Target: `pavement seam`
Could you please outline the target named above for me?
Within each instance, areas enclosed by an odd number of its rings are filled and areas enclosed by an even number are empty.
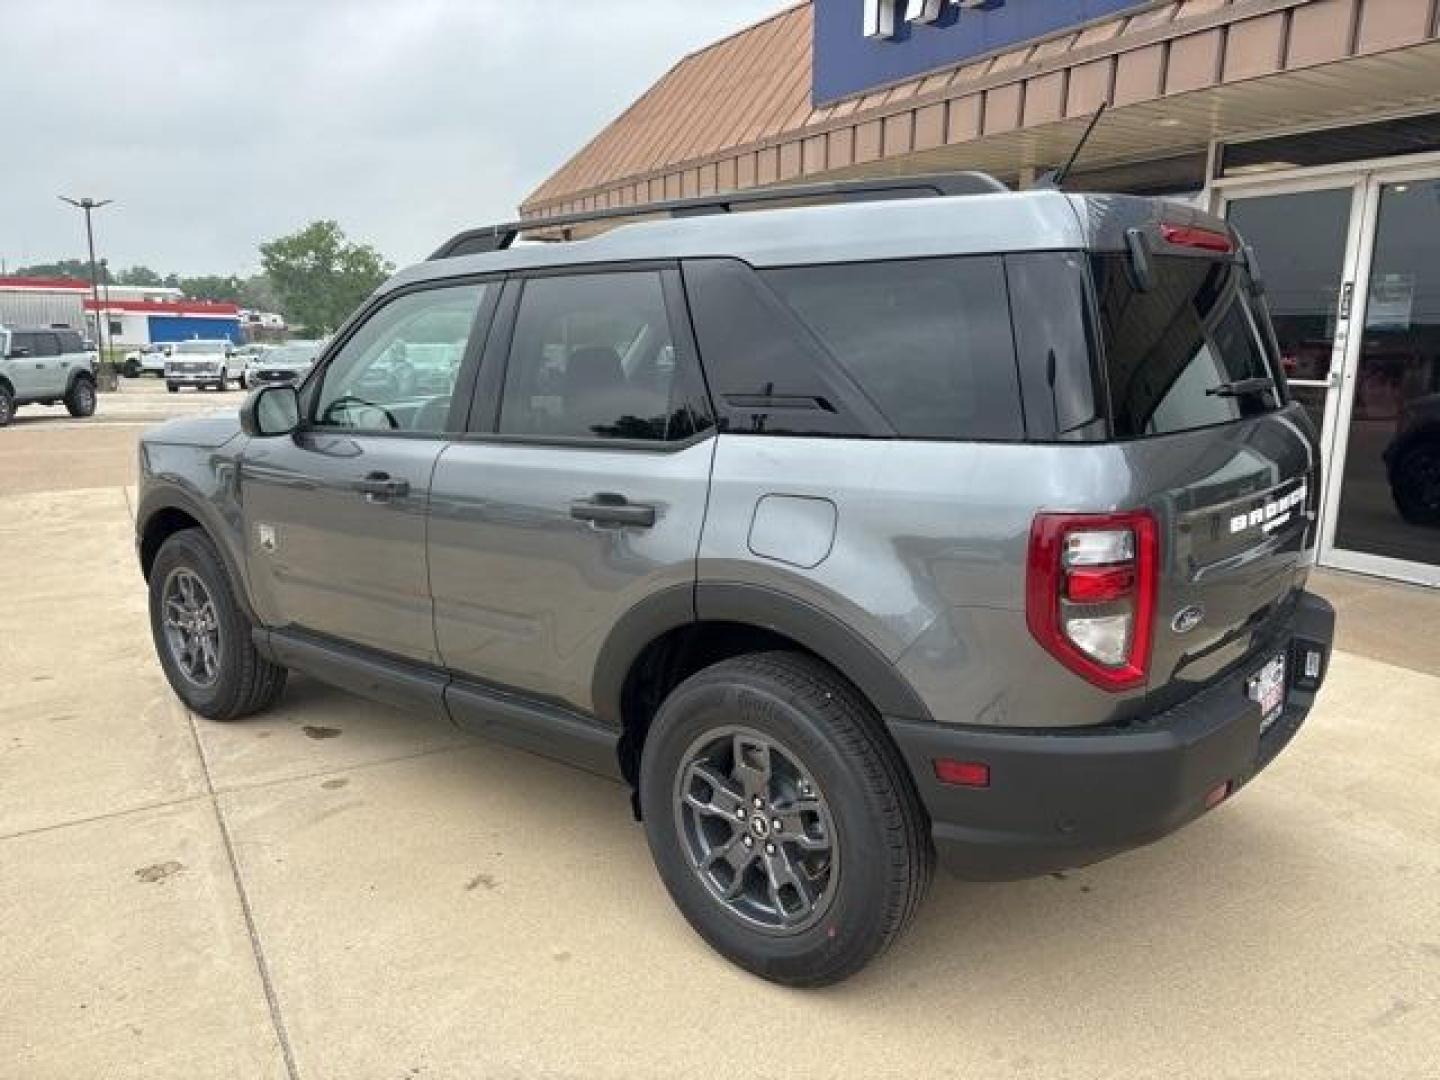
[[[389,765],[407,762],[447,752],[462,752],[488,744],[483,738],[473,738],[441,746],[347,765],[339,764],[296,775],[239,783],[215,789],[216,796],[240,794],[262,790],[272,787],[344,773],[362,772]],[[490,740],[489,745],[503,745]]]
[[[129,815],[149,812],[182,805],[203,800],[209,797],[205,792],[179,798],[141,805],[94,815],[37,826],[11,833],[0,834],[0,842],[27,837],[48,832],[100,822]]]
[[[192,739],[203,770],[211,804],[215,815],[230,868],[267,1005],[289,1080],[299,1080],[300,1075],[270,970],[265,955],[231,835],[211,775],[209,765],[200,740],[194,715],[187,708],[186,713]]]

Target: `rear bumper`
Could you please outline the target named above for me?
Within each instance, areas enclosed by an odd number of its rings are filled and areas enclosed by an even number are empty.
[[[1292,738],[1304,720],[1328,668],[1334,623],[1334,609],[1320,597],[1302,592],[1292,617],[1279,629],[1270,646],[1245,665],[1168,711],[1117,728],[1011,731],[899,721],[889,723],[930,816],[934,840],[942,863],[958,876],[973,880],[1011,880],[1084,865],[1161,838],[1204,813],[1211,795],[1227,782],[1232,794],[1266,766]],[[1289,656],[1285,710],[1262,735],[1260,707],[1246,695],[1246,679],[1268,658],[1283,651]],[[986,763],[991,771],[989,787],[971,788],[944,785],[935,778],[933,762],[939,757]],[[1305,659],[1308,652],[1321,654],[1316,677],[1305,678]]]

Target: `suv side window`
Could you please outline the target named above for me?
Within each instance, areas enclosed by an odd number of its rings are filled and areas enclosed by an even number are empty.
[[[60,355],[59,341],[56,334],[52,332],[34,332],[30,336],[31,357],[54,357]]]
[[[1003,260],[999,255],[797,267],[763,271],[762,276],[815,333],[837,361],[864,390],[902,437],[1018,441],[1025,433]]]
[[[498,426],[499,434],[586,439],[607,438],[664,442],[685,439],[701,428],[689,405],[659,270],[636,270],[539,277],[524,281],[505,372]]]
[[[84,351],[83,341],[78,332],[71,330],[57,331],[60,351],[65,354],[79,353]]]
[[[314,427],[378,432],[395,431],[438,434],[445,431],[459,371],[470,343],[487,285],[474,283],[413,291],[397,297],[372,314],[328,362],[311,413]]]

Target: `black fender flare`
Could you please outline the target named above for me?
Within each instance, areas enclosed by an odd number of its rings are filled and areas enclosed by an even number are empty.
[[[65,393],[67,397],[72,390],[76,382],[81,379],[88,379],[92,384],[96,384],[96,375],[87,367],[78,367],[71,370],[67,379]]]
[[[152,479],[140,499],[136,515],[136,554],[141,563],[142,575],[149,576],[144,562],[142,544],[149,525],[156,515],[167,510],[180,511],[198,522],[211,538],[235,587],[236,598],[247,616],[258,625],[249,591],[249,584],[243,560],[237,557],[226,538],[234,531],[228,529],[220,513],[201,498],[179,485],[165,480]]]
[[[810,603],[775,588],[739,582],[701,582],[694,585],[673,586],[651,595],[629,610],[613,627],[598,656],[592,687],[592,701],[596,718],[617,729],[623,726],[622,693],[631,667],[648,645],[666,633],[695,622],[735,623],[768,630],[795,641],[850,679],[885,718],[931,723],[931,713],[893,663],[854,628]]]

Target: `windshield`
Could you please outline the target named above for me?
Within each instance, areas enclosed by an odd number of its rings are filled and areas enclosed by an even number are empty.
[[[1284,400],[1262,328],[1263,313],[1253,306],[1246,270],[1235,262],[1176,256],[1155,257],[1153,287],[1143,293],[1135,288],[1126,255],[1095,255],[1092,264],[1115,437],[1128,438],[1173,433],[1224,423],[1279,409]]]
[[[206,354],[225,353],[227,342],[215,340],[192,340],[178,343],[174,346],[174,352],[181,355],[196,354]]]
[[[268,351],[262,360],[265,365],[292,366],[297,366],[313,362],[318,351],[318,346],[314,344],[291,344]]]

